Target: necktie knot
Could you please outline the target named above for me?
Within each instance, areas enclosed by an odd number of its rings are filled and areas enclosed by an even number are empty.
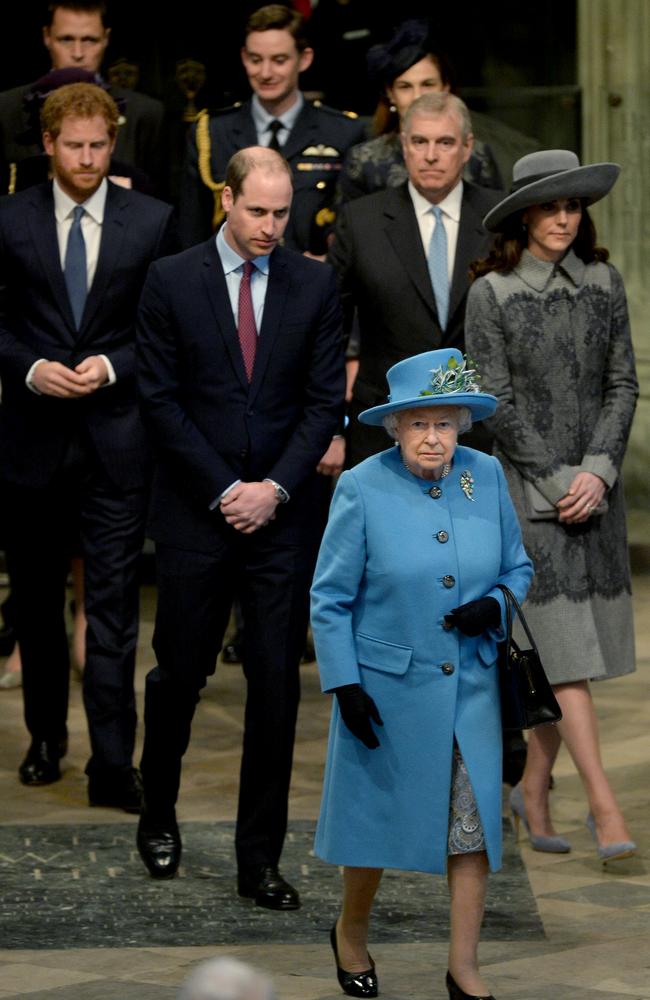
[[[250,280],[255,266],[251,260],[245,260],[243,267],[243,277],[248,280]]]
[[[275,119],[269,123],[268,128],[271,134],[271,138],[268,147],[280,152],[280,144],[278,138],[278,132],[284,127],[282,121]]]
[[[85,208],[80,205],[76,205],[73,211],[73,224],[77,224],[80,223],[81,219],[85,213]]]

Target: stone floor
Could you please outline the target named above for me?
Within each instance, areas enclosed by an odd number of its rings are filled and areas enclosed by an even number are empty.
[[[187,944],[187,934],[174,933],[183,911],[169,919],[169,886],[136,880],[121,900],[125,924],[148,898],[151,937],[139,931],[131,947],[84,947],[82,907],[97,941],[110,942],[101,894],[86,897],[82,879],[74,904],[55,886],[45,902],[34,889],[50,859],[32,848],[64,823],[69,839],[82,846],[93,833],[91,827],[115,826],[115,842],[130,845],[136,821],[120,812],[87,807],[83,769],[88,748],[78,683],[72,689],[70,750],[62,780],[53,786],[30,790],[19,785],[15,772],[26,748],[20,691],[0,691],[0,822],[14,847],[0,856],[0,998],[28,997],[37,1000],[173,1000],[177,986],[197,960],[221,953],[235,954],[266,968],[273,975],[280,1000],[334,1000],[340,995],[326,933],[334,915],[334,894],[311,899],[310,924],[322,930],[322,938],[301,933],[289,914],[247,913],[258,924],[257,938],[238,945],[217,930],[213,941],[205,927],[196,939],[210,944]],[[572,840],[571,855],[553,856],[533,852],[525,841],[517,845],[525,870],[521,878],[496,875],[491,882],[490,903],[511,919],[486,928],[481,959],[494,995],[504,1000],[650,1000],[650,823],[648,766],[650,758],[650,575],[644,565],[634,581],[639,670],[635,675],[595,687],[606,766],[641,851],[640,857],[602,868],[584,824],[586,810],[583,792],[568,757],[563,754],[556,765],[553,807],[559,831]],[[240,668],[221,664],[198,711],[192,746],[187,756],[179,818],[192,829],[205,830],[207,823],[228,829],[235,813],[242,720],[242,678]],[[409,933],[410,912],[418,909],[430,883],[424,878],[380,912],[382,921],[393,920],[395,934],[379,933],[372,953],[379,967],[383,1000],[427,1000],[444,997],[445,946],[442,933]],[[329,705],[319,693],[315,665],[303,666],[303,691],[291,801],[291,822],[301,837],[317,815]],[[139,699],[149,662],[154,596],[145,586],[138,677]],[[215,911],[234,886],[231,871],[203,872],[214,883]],[[17,927],[21,910],[34,935],[33,948],[11,948],[11,941],[24,940],[25,926]],[[270,921],[281,921],[287,934],[264,932]],[[306,875],[288,858],[287,876]],[[15,867],[21,862],[25,875],[16,884]],[[120,868],[107,868],[105,877],[119,876]],[[157,899],[165,916],[156,922]],[[143,946],[147,940],[166,943]]]

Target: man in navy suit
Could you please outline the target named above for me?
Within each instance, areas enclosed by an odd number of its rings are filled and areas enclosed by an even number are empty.
[[[285,833],[295,725],[299,696],[299,664],[304,645],[308,614],[308,592],[322,526],[317,466],[341,418],[345,385],[341,321],[335,275],[330,267],[280,246],[292,202],[291,168],[278,152],[255,146],[236,153],[228,166],[223,198],[227,221],[215,238],[151,266],[141,300],[138,336],[138,381],[143,417],[159,454],[153,488],[150,532],[157,546],[158,605],[153,645],[159,663],[147,676],[145,700],[145,739],[141,766],[146,801],[138,832],[138,848],[152,877],[173,877],[182,852],[175,812],[181,768],[199,692],[214,671],[235,592],[240,596],[244,615],[243,662],[248,687],[236,837],[239,893],[273,910],[299,907],[298,893],[277,871]]]
[[[50,158],[54,180],[0,200],[0,266],[3,272],[0,305],[0,467],[7,510],[7,557],[16,611],[16,629],[22,656],[25,717],[32,743],[18,773],[24,785],[48,784],[60,778],[59,760],[67,750],[68,650],[64,618],[65,588],[71,548],[80,541],[85,570],[86,650],[84,697],[92,749],[87,768],[90,803],[139,811],[141,795],[139,776],[132,765],[136,718],[133,682],[138,616],[137,564],[142,544],[148,482],[148,450],[137,408],[134,373],[135,313],[147,267],[153,259],[172,249],[170,206],[107,182],[106,177],[118,125],[117,105],[98,85],[72,84],[55,90],[42,107],[43,143]]]

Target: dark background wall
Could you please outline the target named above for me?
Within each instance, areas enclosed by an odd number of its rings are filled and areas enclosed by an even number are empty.
[[[515,0],[449,2],[445,5],[417,2],[397,3],[385,14],[375,0],[320,0],[310,20],[316,56],[312,69],[303,77],[304,89],[321,94],[327,104],[371,116],[376,97],[367,80],[365,54],[369,46],[388,37],[394,24],[409,16],[430,16],[439,29],[439,45],[450,55],[462,95],[473,110],[483,112],[537,140],[540,146],[566,146],[580,151],[580,106],[576,78],[576,0],[538,0],[534,5]],[[196,98],[196,106],[217,109],[247,96],[248,89],[238,56],[244,25],[250,12],[260,6],[259,0],[225,3],[190,0],[168,5],[132,0],[114,0],[110,3],[112,30],[105,71],[122,59],[137,76],[136,88],[164,100],[170,124],[171,160],[182,157],[187,97],[176,80],[179,60],[192,59],[203,65],[206,79]],[[50,68],[40,37],[45,3],[29,0],[13,4],[0,37],[0,90],[36,79]]]

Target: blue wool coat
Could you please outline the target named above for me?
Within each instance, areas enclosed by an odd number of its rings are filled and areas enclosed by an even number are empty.
[[[496,653],[500,630],[474,638],[444,628],[444,615],[459,605],[490,594],[503,606],[503,595],[494,585],[504,582],[523,601],[533,573],[499,461],[466,447],[457,447],[450,474],[438,483],[443,494],[435,500],[428,493],[432,484],[413,475],[402,465],[399,447],[371,457],[341,476],[335,493],[312,587],[312,625],[323,690],[359,682],[375,701],[385,725],[376,728],[381,747],[369,751],[344,725],[334,700],[321,809],[315,844],[316,855],[335,864],[440,872],[446,871],[453,741],[455,736],[467,767],[483,824],[490,867],[496,871],[501,865],[501,735]]]

